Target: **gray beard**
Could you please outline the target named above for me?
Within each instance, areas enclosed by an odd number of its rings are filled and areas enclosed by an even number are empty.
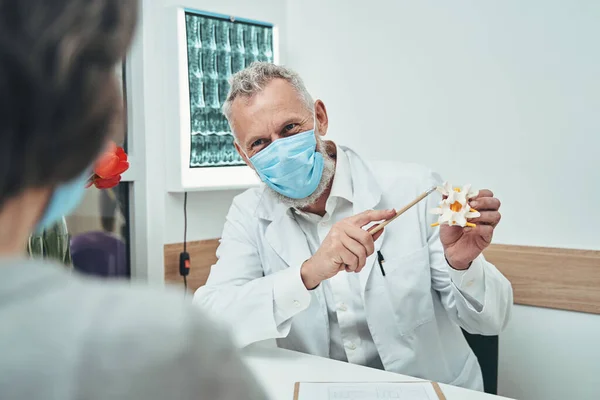
[[[322,176],[318,186],[312,194],[307,197],[300,199],[296,199],[290,198],[279,193],[266,185],[267,190],[278,200],[286,206],[298,209],[303,209],[314,204],[322,195],[327,189],[335,174],[335,161],[328,155],[326,145],[322,139],[317,136],[317,152],[323,156],[324,163]]]

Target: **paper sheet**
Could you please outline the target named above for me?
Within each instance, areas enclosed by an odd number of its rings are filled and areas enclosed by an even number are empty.
[[[297,400],[374,400],[391,399],[414,400],[438,400],[439,398],[430,382],[383,383],[315,383],[301,382],[299,388]]]

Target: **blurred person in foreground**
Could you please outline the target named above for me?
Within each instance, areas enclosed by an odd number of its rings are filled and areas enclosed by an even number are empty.
[[[111,136],[123,126],[123,105],[114,68],[125,56],[134,32],[138,3],[134,0],[0,0],[0,361],[0,399],[207,399],[265,399],[224,334],[183,299],[183,294],[148,290],[125,283],[109,284],[68,273],[62,266],[26,259],[24,248],[30,233],[55,221],[71,211],[81,199],[93,162]]]

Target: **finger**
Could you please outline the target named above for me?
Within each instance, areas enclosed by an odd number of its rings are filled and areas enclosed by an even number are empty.
[[[345,232],[348,236],[356,241],[361,244],[364,248],[368,257],[374,252],[374,241],[373,237],[369,232],[357,227],[351,226],[345,226]]]
[[[496,211],[483,211],[478,218],[471,219],[468,221],[477,225],[490,225],[494,228],[500,222],[501,216],[500,212]]]
[[[494,195],[492,191],[488,189],[481,189],[483,190],[479,190],[477,196],[473,197],[476,199],[488,197],[494,197]]]
[[[481,197],[483,198],[478,198],[470,201],[469,203],[471,207],[479,211],[496,211],[500,209],[501,203],[499,199],[492,197]]]
[[[383,233],[385,229],[382,229],[373,235],[372,236],[374,242],[378,240],[378,239]]]
[[[494,231],[494,227],[490,225],[478,225],[475,229],[479,234],[484,241],[488,244],[490,244],[492,240]]]
[[[362,227],[372,222],[385,220],[390,218],[395,215],[395,210],[391,209],[392,210],[368,210],[351,217],[347,218],[346,221],[350,224],[358,227]]]
[[[355,271],[358,266],[358,257],[355,255],[350,251],[344,247],[340,250],[339,255],[340,259],[341,257],[341,264],[345,264],[347,272],[348,271]]]
[[[346,249],[353,253],[358,259],[357,264],[357,269],[361,268],[365,265],[367,256],[367,251],[363,245],[349,236],[344,236],[342,239],[342,243]]]
[[[338,270],[341,271],[347,269],[351,267],[352,262],[356,262],[356,256],[351,252],[342,245],[344,244],[340,244],[336,250],[337,254],[335,256],[332,261],[339,266]]]

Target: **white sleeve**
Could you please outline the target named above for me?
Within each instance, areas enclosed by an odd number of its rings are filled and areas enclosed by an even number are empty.
[[[448,265],[450,274],[453,283],[474,309],[479,312],[483,309],[483,304],[485,300],[485,282],[484,261],[479,256],[471,265],[467,270],[457,270]]]
[[[436,222],[436,217],[428,211],[436,207],[440,199],[439,194],[431,194],[424,205],[427,237],[430,253],[430,263],[432,286],[439,294],[443,305],[450,318],[469,333],[488,335],[495,335],[502,331],[509,320],[513,302],[513,295],[511,283],[490,263],[481,255],[475,260],[469,269],[463,272],[453,270],[446,261],[443,248],[439,238],[439,228],[432,228],[430,224]],[[437,174],[432,174],[427,184],[431,186],[441,184],[441,180]]]
[[[307,308],[312,296],[303,285],[300,275],[300,266],[290,268],[265,276],[261,260],[253,238],[240,222],[248,219],[243,216],[234,202],[227,218],[220,245],[217,251],[218,261],[212,268],[206,285],[198,289],[194,296],[194,302],[214,317],[224,321],[231,327],[236,342],[242,347],[252,343],[270,339],[286,337],[291,329],[291,317]]]
[[[273,290],[274,298],[275,323],[280,326],[290,319],[299,312],[305,310],[310,305],[311,297],[302,280],[300,273],[301,266],[296,266],[279,272],[277,278],[274,282]]]

